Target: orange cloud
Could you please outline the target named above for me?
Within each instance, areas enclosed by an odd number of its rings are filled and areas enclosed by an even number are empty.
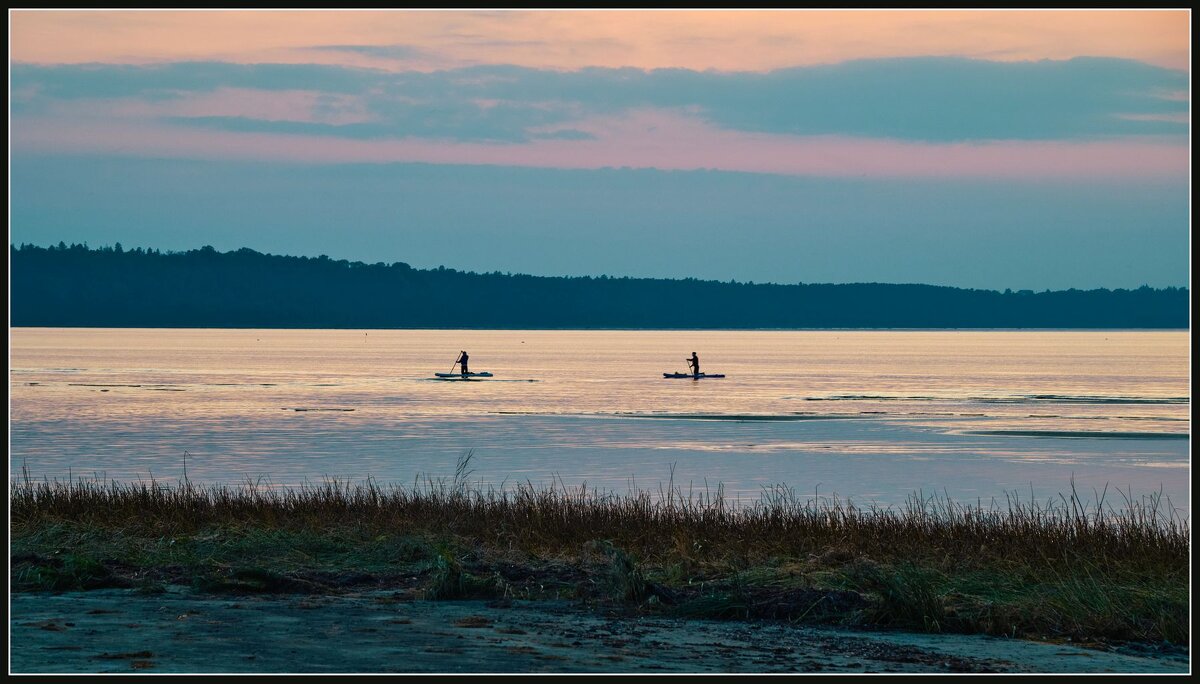
[[[941,10],[911,11],[865,10],[831,11],[790,10],[439,11],[63,11],[13,10],[10,14],[11,59],[20,63],[139,63],[184,60],[222,60],[244,62],[324,63],[426,70],[477,64],[509,64],[552,69],[576,69],[589,66],[763,71],[782,67],[838,62],[852,59],[926,55],[949,55],[1008,61],[1097,56],[1128,58],[1182,70],[1189,69],[1189,12],[1185,10]],[[357,46],[403,48],[394,52],[347,49]],[[343,49],[314,50],[314,46],[336,46]]]

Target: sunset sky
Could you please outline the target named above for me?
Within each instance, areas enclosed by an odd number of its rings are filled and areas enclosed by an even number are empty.
[[[1187,285],[1189,281],[1190,13],[1185,11],[617,11],[11,11],[10,65],[11,241],[43,244],[78,241],[171,249],[214,247],[489,271],[688,277],[784,282],[916,282],[996,289]]]

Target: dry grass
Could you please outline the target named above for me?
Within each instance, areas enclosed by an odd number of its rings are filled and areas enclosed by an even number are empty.
[[[868,609],[837,598],[857,621],[919,629],[1186,641],[1190,527],[1159,495],[1110,497],[1099,491],[1086,501],[1075,492],[1042,503],[1011,493],[1004,502],[961,504],[946,497],[914,495],[900,508],[864,508],[835,498],[798,496],[789,487],[769,487],[752,505],[732,506],[720,490],[686,494],[668,482],[658,493],[617,494],[559,486],[538,489],[527,483],[503,490],[469,485],[469,453],[451,481],[419,480],[409,487],[330,481],[294,488],[200,486],[190,483],[19,480],[10,487],[13,549],[38,559],[67,545],[96,550],[88,556],[57,561],[53,573],[32,561],[15,584],[47,588],[103,586],[107,565],[216,564],[244,590],[266,574],[278,579],[302,568],[417,568],[425,579],[427,599],[510,593],[512,587],[495,568],[514,564],[563,576],[566,569],[608,587],[612,599],[640,605],[670,604],[682,613],[800,618],[820,614],[832,598],[854,592],[870,599]],[[236,568],[239,557],[261,563],[254,568]],[[205,543],[224,534],[226,547]]]
[[[40,481],[25,479],[11,486],[10,511],[14,531],[48,521],[68,521],[101,527],[130,527],[167,534],[194,531],[213,524],[246,525],[314,530],[349,525],[381,530],[424,528],[475,536],[495,546],[540,549],[576,545],[603,538],[646,555],[742,556],[750,561],[784,553],[792,555],[842,548],[861,554],[911,557],[946,556],[975,562],[987,558],[1034,561],[1083,556],[1096,563],[1187,561],[1190,533],[1188,523],[1156,495],[1135,499],[1127,495],[1118,508],[1101,498],[1085,503],[1076,493],[1039,503],[1011,493],[1003,505],[962,504],[943,497],[912,495],[902,508],[860,507],[833,497],[798,497],[793,490],[782,486],[766,489],[754,504],[732,507],[721,492],[683,495],[678,487],[621,495],[580,488],[553,487],[538,489],[526,483],[506,490],[471,487],[463,481],[427,481],[408,487],[334,481],[280,490],[255,485],[202,487],[185,480],[172,486],[156,482]]]

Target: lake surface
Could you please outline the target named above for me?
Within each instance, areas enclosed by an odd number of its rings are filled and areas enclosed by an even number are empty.
[[[1183,331],[594,331],[63,329],[10,329],[10,476],[26,468],[34,477],[180,478],[187,452],[187,474],[193,481],[288,486],[330,477],[410,484],[418,477],[452,476],[458,456],[472,449],[472,480],[493,484],[558,482],[621,491],[675,484],[752,500],[767,486],[784,483],[801,492],[854,498],[856,503],[898,504],[915,491],[983,501],[1016,490],[1041,500],[1070,490],[1072,478],[1081,494],[1108,486],[1139,496],[1161,490],[1180,509],[1190,506],[1189,332]],[[469,382],[432,380],[433,373],[450,371],[460,349],[469,350],[473,371],[491,371],[494,378]],[[726,374],[725,379],[663,379],[662,372],[687,371],[685,357],[698,351],[704,372]]]

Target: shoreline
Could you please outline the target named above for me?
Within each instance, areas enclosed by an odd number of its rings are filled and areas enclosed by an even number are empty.
[[[801,673],[818,672],[1131,672],[1187,673],[1189,657],[1177,650],[1096,648],[1063,641],[1039,642],[972,635],[944,635],[854,630],[790,625],[783,622],[746,622],[679,619],[583,608],[563,601],[414,601],[387,591],[326,595],[219,596],[179,590],[150,595],[131,590],[100,590],[54,594],[12,594],[12,673],[367,672],[590,672]]]
[[[457,605],[474,600],[499,609],[513,604],[638,620],[788,628],[881,631],[932,638],[992,635],[1013,642],[1087,643],[1107,651],[1188,657],[1190,528],[1155,499],[1096,509],[1073,493],[1059,504],[1009,500],[1007,510],[916,497],[901,509],[865,510],[834,500],[800,500],[788,489],[769,490],[752,508],[732,508],[720,493],[686,494],[676,485],[655,498],[648,493],[620,496],[580,488],[483,490],[469,486],[470,458],[462,458],[453,481],[428,481],[418,489],[330,482],[301,490],[154,485],[26,480],[11,486],[10,571],[14,601],[29,607],[19,614],[24,626],[58,633],[79,626],[78,616],[47,596],[102,597],[114,591],[143,607],[177,599],[259,601],[272,622],[280,611],[321,596],[338,606],[362,596],[384,596],[387,605]],[[31,620],[54,604],[62,614]],[[994,665],[963,661],[961,672]],[[161,652],[162,646],[109,653]]]
[[[172,484],[182,475],[186,450],[187,473],[195,482],[236,484],[250,480],[291,488],[313,478],[412,484],[415,478],[452,476],[455,457],[472,450],[473,481],[499,486],[529,479],[536,485],[581,484],[611,492],[627,492],[638,483],[655,491],[672,476],[675,483],[702,488],[724,486],[728,498],[756,501],[765,483],[788,483],[802,492],[837,495],[863,505],[902,505],[908,493],[943,491],[958,501],[1003,501],[1009,492],[1055,498],[1074,481],[1082,491],[1117,489],[1138,497],[1161,490],[1183,512],[1192,508],[1187,483],[1189,434],[1185,432],[1145,432],[1153,438],[1133,437],[1133,429],[1159,426],[1148,421],[1076,420],[1022,418],[1028,426],[1001,416],[817,414],[721,415],[707,412],[554,414],[500,410],[468,416],[421,415],[393,405],[356,406],[354,411],[297,411],[293,408],[349,408],[348,404],[289,404],[267,403],[253,416],[228,422],[165,417],[133,423],[92,421],[63,429],[50,425],[13,424],[13,479],[18,479],[23,458],[36,478],[65,479],[74,474],[127,481],[155,479]],[[117,389],[100,397],[131,401]],[[1163,423],[1163,429],[1187,428],[1191,422]],[[1036,435],[999,432],[1006,428]]]

